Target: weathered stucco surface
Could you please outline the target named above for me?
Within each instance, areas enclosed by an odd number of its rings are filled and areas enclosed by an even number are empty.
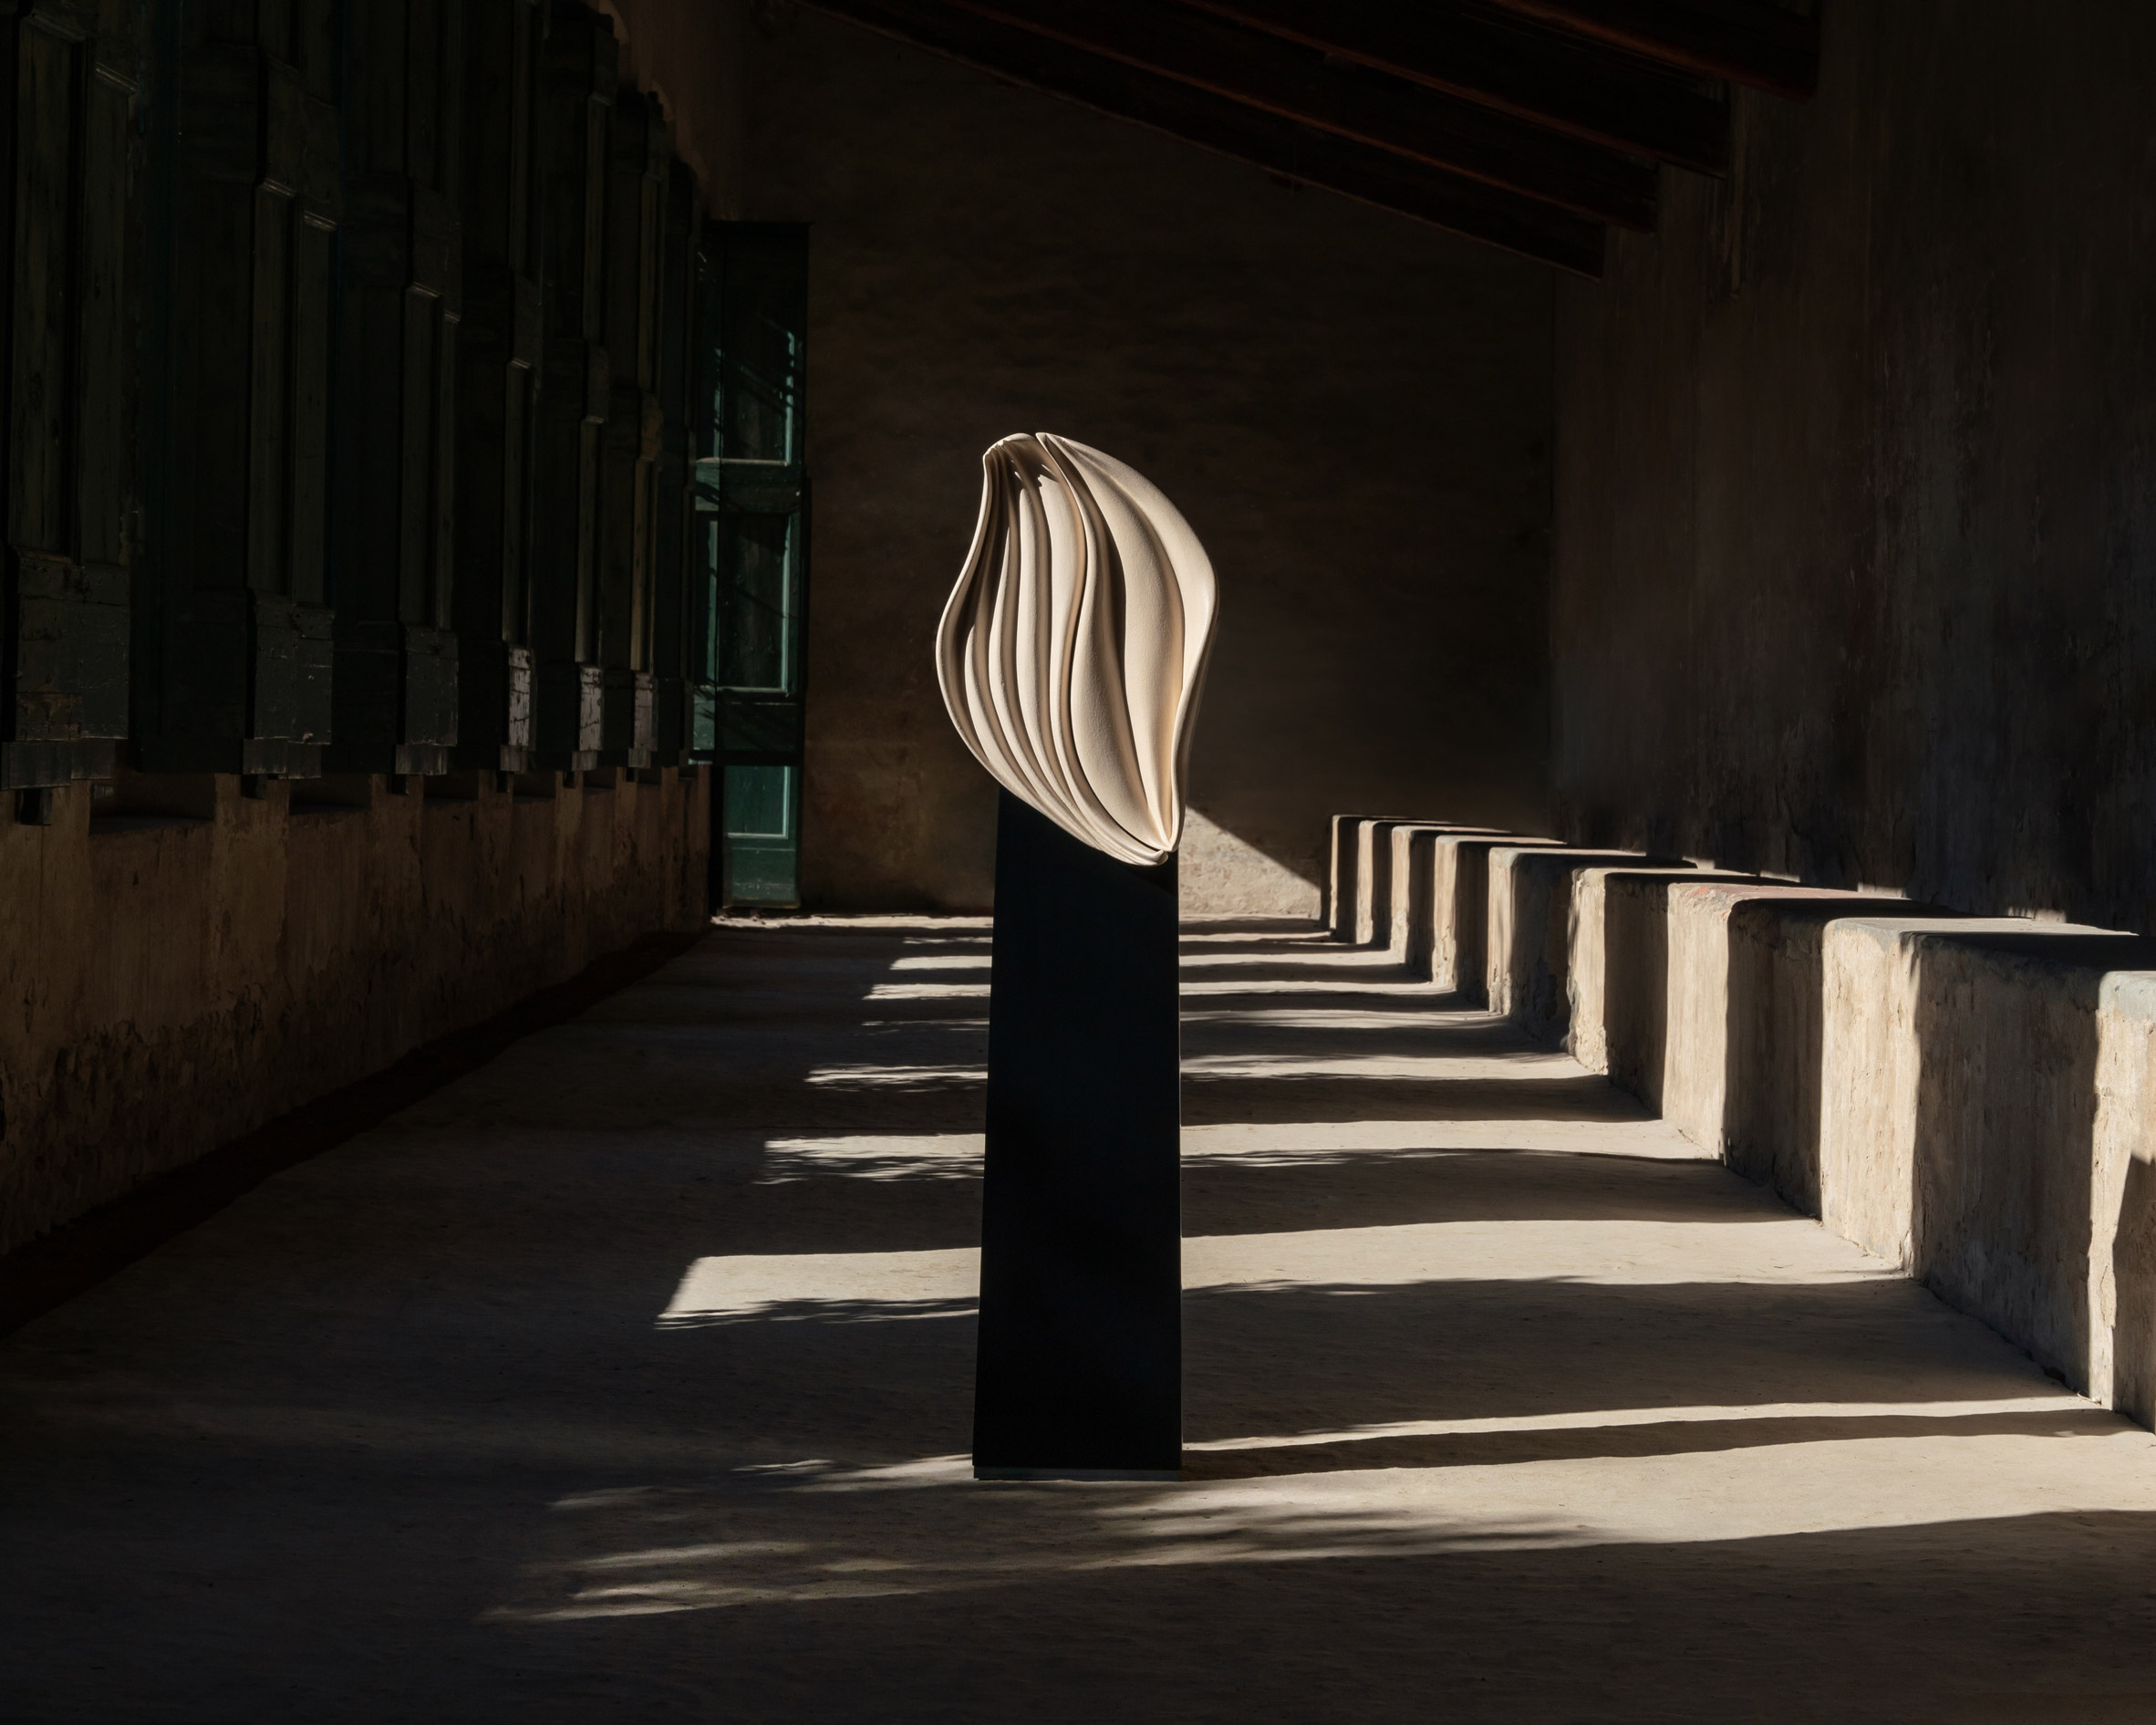
[[[1572,878],[1567,984],[1570,1009],[1566,1047],[1588,1070],[1600,1073],[1664,1114],[1661,1093],[1673,979],[1668,907],[1677,892],[1702,882],[1748,879],[1684,866],[1676,869],[1598,867],[1580,870]]]
[[[1661,233],[1614,237],[1608,282],[1559,287],[1553,620],[1557,783],[1563,829],[1574,841],[1668,849],[1831,886],[1883,885],[1985,915],[2032,909],[2111,926],[2156,927],[2156,706],[2147,697],[2156,661],[2156,206],[2147,69],[2156,59],[2156,8],[2130,4],[1903,4],[1827,6],[1819,95],[1807,107],[1737,92],[1735,168],[1725,181],[1665,173]]]
[[[1671,886],[1665,896],[1667,968],[1663,1049],[1654,1106],[1690,1138],[1809,1215],[1819,1215],[1825,930],[1838,918],[1935,914],[1930,909],[1883,897],[1757,882],[1734,884],[1708,882]],[[1620,1051],[1621,1031],[1612,1029],[1612,1070],[1638,1072],[1643,1098],[1653,1063],[1644,1047]]]
[[[1488,887],[1490,853],[1498,847],[1549,846],[1556,841],[1540,837],[1504,835],[1484,837],[1446,833],[1437,839],[1432,869],[1432,924],[1429,976],[1436,990],[1458,992],[1464,1004],[1487,1002],[1487,958],[1493,913]]]
[[[390,794],[380,778],[345,784],[351,805],[289,805],[290,785],[272,782],[264,799],[243,797],[233,776],[197,781],[200,819],[138,813],[92,821],[88,785],[59,793],[53,826],[0,825],[0,992],[11,1021],[0,1041],[0,1251],[36,1235],[315,1096],[381,1067],[430,1037],[480,1020],[646,933],[702,925],[709,827],[708,773],[663,770],[656,782],[513,799],[480,774],[465,797]]]
[[[1010,431],[1052,430],[1111,452],[1159,484],[1203,539],[1220,577],[1221,616],[1192,759],[1192,804],[1217,826],[1313,886],[1321,884],[1327,815],[1354,805],[1499,825],[1539,824],[1545,816],[1550,277],[1544,269],[1328,193],[1291,191],[1256,170],[927,56],[805,10],[769,6],[745,36],[751,105],[746,215],[812,223],[808,445],[814,490],[803,869],[811,903],[863,908],[986,905],[991,891],[994,787],[953,734],[933,681],[932,633],[974,525],[982,449]],[[1280,883],[1258,870],[1246,908],[1212,867],[1210,909],[1273,909]]]
[[[1591,853],[1498,846],[1489,852],[1490,990],[1514,1022],[1547,1042],[1569,1032],[1550,1003],[1570,985],[1571,1046],[1699,1145],[2015,1341],[2071,1387],[2148,1424],[2156,1418],[2156,940],[2035,919],[1975,918],[1886,898],[1599,862]],[[1444,839],[1440,848],[1466,850],[1476,841]]]
[[[1681,858],[1539,845],[1530,843],[1497,846],[1487,853],[1487,899],[1485,990],[1490,1010],[1509,1017],[1539,1041],[1563,1046],[1570,1033],[1574,880],[1581,871],[1592,868],[1647,866],[1685,867]]]
[[[2099,1005],[2107,972],[2147,970],[2156,961],[2156,945],[2091,928],[1994,919],[1933,920],[1883,918],[1839,920],[1827,929],[1821,1120],[1821,1214],[1828,1225],[1905,1268],[2026,1346],[2079,1390],[2091,1387],[2094,1174],[2108,1159],[2098,1145]]]

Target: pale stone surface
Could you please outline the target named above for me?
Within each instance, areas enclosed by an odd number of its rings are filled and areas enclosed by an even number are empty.
[[[1486,995],[1492,1011],[1513,1021],[1539,1041],[1562,1045],[1570,1027],[1572,880],[1581,870],[1593,867],[1660,865],[1684,867],[1683,859],[1643,856],[1635,852],[1554,846],[1499,846],[1487,854]]]
[[[1392,901],[1392,832],[1403,823],[1403,816],[1360,819],[1355,828],[1356,861],[1353,941],[1355,945],[1384,947],[1389,944],[1389,919]]]
[[[2146,974],[2105,975],[2099,992],[2096,1120],[2091,1207],[2089,1394],[2147,1426],[2156,1422],[2156,978]]]
[[[1672,979],[1666,902],[1686,882],[1754,880],[1755,877],[1685,867],[1680,869],[1597,867],[1583,869],[1574,876],[1570,913],[1568,982],[1570,1014],[1564,1045],[1587,1069],[1605,1075],[1660,1113],[1664,1051]]]
[[[1353,815],[1333,815],[1329,821],[1328,886],[1326,911],[1328,931],[1333,938],[1353,942],[1358,909],[1363,822],[1379,817]]]
[[[1222,920],[1187,930],[1187,1478],[1171,1484],[980,1486],[967,1473],[987,928],[978,923],[812,920],[723,929],[689,958],[244,1200],[0,1346],[3,1714],[44,1725],[796,1722],[1408,1722],[2128,1720],[2156,1684],[2147,1545],[2156,1523],[2156,1439],[2051,1384],[2014,1346],[1729,1173],[1578,1064],[1319,933]]]
[[[1559,841],[1527,836],[1471,837],[1447,834],[1437,838],[1432,867],[1429,976],[1435,989],[1456,994],[1463,1005],[1478,1005],[1486,1002],[1487,938],[1491,911],[1487,882],[1487,858],[1498,846],[1546,846]]]
[[[1656,1106],[1681,1131],[1748,1178],[1762,1181],[1807,1214],[1819,1214],[1824,933],[1837,918],[1863,915],[1947,916],[1953,913],[1886,897],[1770,883],[1726,884],[1673,885],[1666,893],[1669,991]],[[1651,1052],[1641,1046],[1623,1057],[1641,1080],[1633,1094],[1650,1096]]]
[[[1186,915],[1244,915],[1315,920],[1322,916],[1322,894],[1320,886],[1219,826],[1195,805],[1188,809],[1177,860],[1178,903]]]
[[[1388,958],[1414,976],[1426,978],[1430,974],[1436,842],[1442,834],[1463,832],[1487,832],[1491,829],[1440,822],[1403,823],[1392,827],[1385,946]]]
[[[2141,981],[2117,973],[2156,970],[2156,944],[2106,930],[2016,919],[1937,920],[1852,918],[1827,929],[1821,1119],[1821,1213],[1829,1225],[1915,1273],[2025,1346],[2075,1387],[2111,1395],[2110,1316],[2122,1302],[2114,1263],[2119,1218],[2141,1126],[2136,1037]],[[2138,1310],[2144,1294],[2138,1261],[2142,1193],[2126,1222],[2127,1306]]]

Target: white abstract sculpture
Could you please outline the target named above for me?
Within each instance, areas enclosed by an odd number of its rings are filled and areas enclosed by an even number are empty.
[[[985,452],[982,504],[971,549],[942,616],[938,637],[938,678],[952,721],[968,747],[1002,786],[1082,841],[1130,864],[1156,865],[1173,855],[1182,837],[1187,752],[1217,608],[1215,577],[1202,545],[1172,504],[1135,470],[1098,451],[1050,433],[1008,436]]]

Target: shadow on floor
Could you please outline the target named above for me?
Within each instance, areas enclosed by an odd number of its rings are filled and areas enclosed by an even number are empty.
[[[965,1250],[976,1237],[985,1002],[877,992],[969,967],[912,965],[978,935],[921,924],[730,926],[667,972],[298,1169],[0,1347],[0,1533],[11,1557],[0,1635],[7,1725],[749,1721],[1280,1721],[2151,1719],[2156,1707],[2156,1440],[2070,1398],[1995,1336],[1706,1162],[1608,1086],[1425,990],[1252,993],[1297,1022],[1204,1018],[1187,1088],[1187,1481],[1167,1485],[976,1485],[966,1468],[972,1346]],[[665,1322],[700,1265],[756,1297]],[[1349,1014],[1420,1009],[1429,1024],[1356,1026]]]

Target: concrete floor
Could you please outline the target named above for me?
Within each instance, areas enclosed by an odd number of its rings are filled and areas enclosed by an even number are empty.
[[[2156,1719],[2156,1439],[2059,1390],[2015,1348],[1714,1164],[1596,1077],[1296,925],[1195,924],[1187,951],[1187,1479],[1171,1485],[975,1484],[966,1464],[987,929],[886,920],[720,929],[693,954],[344,1148],[294,1170],[0,1347],[0,1720],[99,1725],[285,1725],[304,1721],[1204,1721]]]

